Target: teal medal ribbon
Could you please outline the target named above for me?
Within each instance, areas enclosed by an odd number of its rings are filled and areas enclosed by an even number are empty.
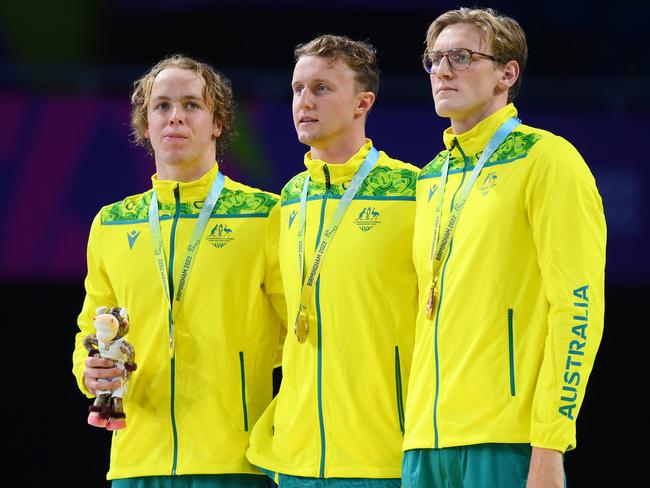
[[[508,136],[521,122],[516,117],[511,117],[499,127],[486,146],[473,170],[470,178],[464,186],[459,199],[452,209],[444,233],[438,243],[444,195],[451,153],[455,144],[449,150],[441,172],[441,179],[439,195],[435,211],[434,230],[430,258],[432,274],[432,282],[430,286],[426,309],[427,319],[432,320],[439,298],[439,276],[442,263],[448,253],[450,244],[461,214],[470,193],[484,165]]]
[[[205,229],[214,208],[224,187],[225,181],[224,175],[218,171],[201,209],[184,256],[183,265],[178,282],[179,284],[173,300],[170,295],[167,265],[160,224],[158,200],[155,190],[153,190],[148,216],[152,238],[153,250],[155,260],[163,290],[166,298],[170,315],[170,355],[174,358],[174,329],[175,311],[179,308],[174,306],[174,302],[179,305],[187,285],[194,260]]]
[[[294,332],[299,342],[304,343],[309,335],[308,318],[308,307],[315,289],[315,284],[319,275],[326,252],[350,204],[363,182],[375,165],[379,157],[379,152],[372,146],[368,154],[355,174],[343,195],[318,245],[313,261],[309,267],[310,271],[305,280],[304,269],[304,244],[306,225],[306,202],[310,177],[308,173],[303,186],[301,197],[298,236],[298,259],[302,286],[299,311],[294,324]]]

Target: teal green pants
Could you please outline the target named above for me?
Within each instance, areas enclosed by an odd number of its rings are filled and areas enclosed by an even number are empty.
[[[399,478],[395,479],[380,479],[358,478],[315,478],[290,476],[279,474],[279,481],[278,488],[400,488],[401,482]]]
[[[525,488],[527,479],[532,447],[528,444],[478,444],[466,446],[437,449],[418,449],[406,451],[403,458],[402,473],[403,488]]]
[[[264,475],[236,474],[220,474],[218,475],[191,475],[169,476],[156,476],[138,477],[112,480],[112,488],[272,488],[276,485]]]

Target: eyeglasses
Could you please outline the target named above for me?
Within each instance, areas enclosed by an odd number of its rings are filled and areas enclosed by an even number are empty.
[[[423,66],[426,72],[430,74],[435,74],[439,68],[444,58],[446,57],[452,70],[463,71],[468,69],[472,61],[472,55],[479,55],[494,61],[499,61],[493,56],[463,48],[454,48],[445,52],[439,51],[425,52],[422,57]]]

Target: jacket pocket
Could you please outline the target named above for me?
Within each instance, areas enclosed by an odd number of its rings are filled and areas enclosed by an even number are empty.
[[[514,346],[514,322],[513,309],[509,308],[507,314],[508,336],[509,362],[509,371],[510,393],[513,398],[516,394],[515,381],[515,369]]]
[[[395,346],[395,363],[396,397],[397,408],[398,416],[398,420],[400,428],[402,435],[404,435],[404,415],[403,400],[402,385],[401,370],[399,352],[399,346]]]
[[[242,403],[243,411],[243,417],[244,431],[248,431],[248,423],[246,391],[245,370],[245,362],[244,355],[243,351],[240,351],[239,354],[240,365],[241,383]]]

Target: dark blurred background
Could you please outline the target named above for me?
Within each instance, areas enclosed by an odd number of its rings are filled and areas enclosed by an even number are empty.
[[[110,434],[86,425],[88,400],[79,393],[70,371],[75,322],[84,297],[85,247],[91,220],[101,206],[149,188],[153,163],[144,151],[130,144],[129,97],[132,82],[163,56],[181,52],[213,64],[232,80],[236,99],[239,137],[223,161],[223,172],[246,183],[277,192],[290,177],[301,170],[304,148],[296,139],[290,114],[293,47],[321,33],[337,33],[372,42],[378,49],[382,76],[378,100],[368,120],[368,136],[392,156],[423,167],[441,147],[441,132],[448,124],[435,115],[428,78],[419,64],[427,26],[437,15],[460,4],[451,1],[373,0],[310,2],[294,0],[257,1],[157,0],[69,0],[60,2],[4,0],[0,5],[0,142],[2,239],[0,243],[0,289],[13,335],[3,416],[9,425],[10,462],[20,463],[25,487],[63,479],[73,486],[105,486]],[[568,484],[573,487],[604,486],[605,472],[614,475],[613,486],[632,486],[641,467],[634,442],[647,422],[643,401],[642,332],[649,323],[643,310],[650,282],[648,258],[648,150],[650,82],[646,31],[650,2],[625,0],[610,4],[549,0],[544,2],[494,1],[487,5],[519,20],[528,35],[530,55],[517,105],[523,122],[561,134],[579,149],[594,174],[604,202],[608,225],[605,333],[578,422],[578,448],[565,456]]]

